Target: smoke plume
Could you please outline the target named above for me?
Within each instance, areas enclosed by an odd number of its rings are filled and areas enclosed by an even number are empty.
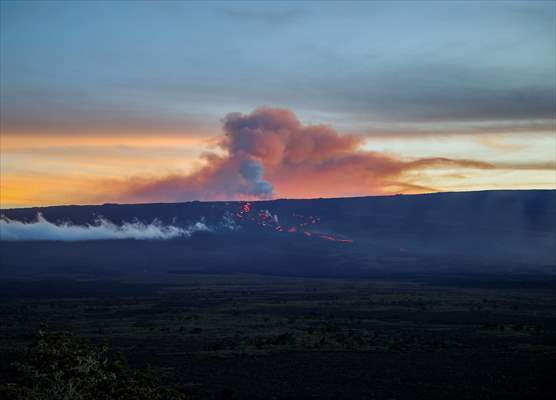
[[[74,225],[69,223],[55,224],[45,219],[42,215],[38,213],[36,222],[26,223],[5,218],[0,218],[0,241],[35,241],[39,240],[74,241],[127,239],[145,240],[150,239],[169,239],[189,236],[196,231],[206,231],[210,229],[203,223],[199,222],[186,228],[182,228],[170,225],[166,226],[155,220],[150,224],[144,224],[140,222],[124,223],[120,225],[116,225],[106,219],[100,218],[93,225]]]
[[[248,193],[252,194],[258,197],[272,197],[273,193],[273,185],[263,179],[264,169],[260,161],[253,159],[248,159],[243,161],[240,167],[240,172],[242,176],[248,184]]]
[[[435,190],[418,186],[405,179],[407,173],[428,168],[495,168],[491,164],[471,160],[443,158],[425,158],[414,160],[403,160],[390,155],[362,150],[363,137],[350,134],[340,134],[328,125],[303,125],[289,109],[259,108],[249,114],[230,113],[223,120],[224,134],[218,144],[222,153],[207,153],[203,155],[204,167],[189,175],[176,175],[155,179],[136,179],[125,184],[123,192],[116,200],[145,202],[162,200],[169,201],[196,200],[253,199],[279,197],[319,197],[360,195]]]

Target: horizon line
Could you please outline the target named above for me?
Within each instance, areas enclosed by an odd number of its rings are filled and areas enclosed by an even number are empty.
[[[447,194],[493,192],[509,192],[556,191],[556,187],[550,189],[542,188],[520,189],[493,189],[465,190],[459,191],[455,190],[449,191],[439,191],[420,193],[410,193],[382,194],[370,195],[350,196],[328,197],[296,198],[279,198],[267,199],[245,200],[194,200],[167,202],[148,202],[126,203],[116,203],[112,202],[91,204],[68,204],[48,205],[26,206],[20,207],[0,208],[0,212],[15,210],[21,210],[41,208],[70,207],[91,207],[114,206],[152,205],[171,204],[202,203],[256,203],[280,201],[298,201],[321,200],[331,200],[354,199],[382,197],[409,197],[435,195]]]

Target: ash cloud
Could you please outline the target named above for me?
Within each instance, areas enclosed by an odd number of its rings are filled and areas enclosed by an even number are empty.
[[[441,157],[406,160],[382,153],[360,150],[366,137],[350,134],[341,134],[329,125],[303,125],[291,110],[278,108],[259,108],[248,114],[230,113],[223,120],[224,134],[218,143],[222,153],[207,153],[203,155],[204,167],[189,175],[174,175],[156,179],[139,178],[124,184],[124,190],[116,200],[138,202],[200,200],[233,200],[268,199],[276,196],[289,197],[325,197],[380,194],[395,192],[415,192],[416,185],[406,179],[405,173],[430,168],[452,168],[491,169],[496,167],[489,163],[465,159],[454,159]],[[427,187],[430,192],[436,189]]]
[[[70,223],[55,224],[45,219],[42,215],[38,213],[36,222],[26,223],[6,218],[0,218],[0,241],[81,241],[134,239],[138,240],[169,239],[191,236],[193,232],[210,230],[204,223],[199,222],[186,228],[169,225],[164,225],[156,220],[149,224],[138,222],[123,223],[122,225],[117,225],[106,219],[100,217],[93,225],[74,225]]]
[[[243,178],[248,182],[249,186],[248,192],[258,197],[266,197],[271,198],[273,194],[273,185],[263,179],[264,169],[260,161],[253,159],[249,159],[242,162],[240,168],[240,172]]]

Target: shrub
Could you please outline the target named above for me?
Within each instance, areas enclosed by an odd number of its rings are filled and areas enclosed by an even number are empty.
[[[0,394],[4,398],[16,400],[173,400],[184,399],[183,395],[177,391],[161,387],[153,371],[130,369],[123,356],[109,357],[107,346],[93,346],[66,333],[53,334],[41,329],[37,334],[33,343],[28,349],[22,360],[15,364],[21,377],[18,382],[0,388]]]

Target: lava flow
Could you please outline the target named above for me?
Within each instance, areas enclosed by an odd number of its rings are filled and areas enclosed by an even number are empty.
[[[254,211],[252,203],[246,202],[241,205],[239,209],[234,215],[238,221],[247,222],[267,229],[271,229],[277,232],[281,232],[293,234],[300,234],[307,238],[313,237],[325,240],[343,243],[353,243],[352,239],[338,237],[331,234],[324,234],[314,230],[308,230],[307,227],[314,226],[320,222],[320,218],[313,216],[305,216],[295,213],[292,214],[293,219],[298,220],[299,222],[285,226],[280,223],[277,215],[273,214],[268,210],[260,210],[257,212]]]

